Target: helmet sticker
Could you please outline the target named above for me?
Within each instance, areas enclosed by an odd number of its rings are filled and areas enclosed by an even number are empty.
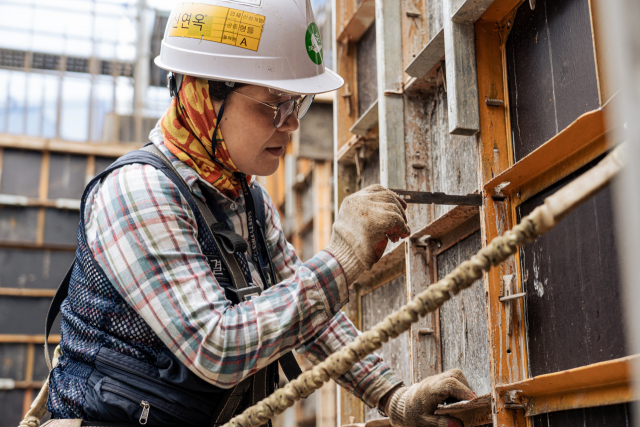
[[[265,20],[265,16],[220,6],[192,3],[182,3],[182,5],[174,11],[170,19],[169,32],[169,37],[186,37],[226,44],[254,51],[258,50]]]
[[[314,63],[318,65],[322,64],[323,60],[323,53],[322,42],[319,30],[315,22],[312,22],[308,27],[306,33],[305,42],[308,54],[310,58]]]

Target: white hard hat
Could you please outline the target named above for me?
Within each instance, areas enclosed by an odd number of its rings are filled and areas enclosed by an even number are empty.
[[[165,31],[160,54],[154,61],[158,67],[176,73],[214,80],[230,81],[264,86],[285,92],[299,94],[313,94],[331,91],[340,88],[344,82],[341,77],[324,66],[322,42],[309,0],[200,0],[199,3],[181,2],[173,10]]]

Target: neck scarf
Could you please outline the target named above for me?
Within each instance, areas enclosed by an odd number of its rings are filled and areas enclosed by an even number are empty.
[[[228,197],[236,199],[242,191],[240,182],[233,172],[240,172],[230,157],[219,126],[215,136],[215,145],[212,144],[213,138],[213,132],[216,126],[217,119],[209,92],[209,85],[207,80],[188,76],[184,76],[181,88],[161,120],[161,128],[164,138],[164,142],[169,151],[192,168],[204,179]],[[251,176],[246,176],[247,182],[251,182]],[[214,156],[218,162],[214,161]]]

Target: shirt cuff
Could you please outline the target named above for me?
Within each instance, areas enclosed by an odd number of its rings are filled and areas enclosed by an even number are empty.
[[[303,264],[317,279],[316,283],[321,294],[329,317],[333,317],[348,301],[349,297],[348,289],[348,285],[345,273],[339,262],[329,253],[323,250],[318,253],[311,259]]]
[[[378,362],[374,370],[359,383],[355,385],[353,394],[361,399],[367,405],[372,408],[376,407],[381,399],[391,390],[398,385],[403,383],[402,379],[384,362]]]

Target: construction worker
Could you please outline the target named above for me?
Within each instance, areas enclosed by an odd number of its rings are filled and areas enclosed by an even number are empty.
[[[340,311],[348,299],[348,290],[359,274],[379,260],[388,242],[409,236],[404,203],[388,190],[376,184],[345,199],[336,218],[329,246],[303,264],[284,236],[276,208],[267,193],[252,177],[275,173],[289,140],[316,94],[339,89],[344,80],[324,67],[322,45],[309,0],[203,0],[199,3],[180,3],[172,12],[156,64],[169,72],[173,102],[149,137],[153,144],[122,157],[89,184],[82,198],[77,257],[62,287],[61,355],[49,378],[48,408],[55,420],[50,425],[79,425],[108,425],[189,426],[220,425],[275,390],[278,382],[278,361],[290,380],[300,372],[290,352],[294,349],[315,364],[353,340],[359,332]],[[335,381],[367,404],[389,415],[394,426],[461,426],[456,419],[432,415],[438,405],[450,397],[463,401],[475,397],[461,371],[450,371],[406,388],[398,376],[378,356],[367,356]]]

